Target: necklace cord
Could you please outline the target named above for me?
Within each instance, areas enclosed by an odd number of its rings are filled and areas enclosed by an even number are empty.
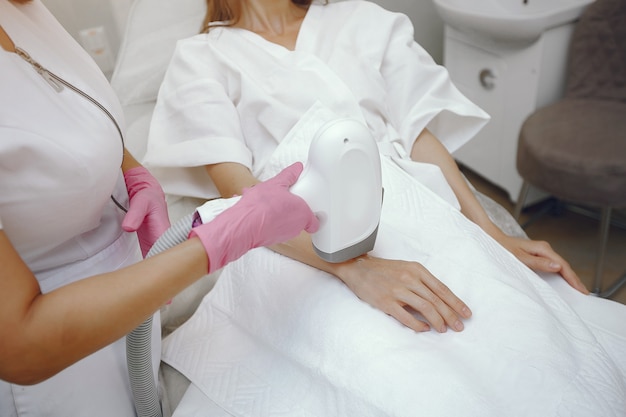
[[[58,93],[62,91],[64,86],[78,94],[82,97],[90,102],[102,111],[113,123],[119,135],[123,151],[125,147],[124,137],[121,129],[114,116],[99,102],[91,96],[69,82],[44,67],[36,61],[24,50],[16,46],[15,49],[15,53],[32,66],[38,74],[42,76],[46,82],[51,85],[54,90]],[[117,207],[125,212],[129,211],[111,194],[111,198]]]

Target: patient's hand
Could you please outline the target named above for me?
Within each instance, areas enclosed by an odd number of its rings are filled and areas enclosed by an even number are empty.
[[[471,317],[471,312],[467,306],[425,268],[421,264],[414,262],[381,259],[368,256],[364,256],[344,264],[338,271],[338,275],[359,298],[376,308],[390,315],[406,326],[418,332],[430,330],[431,325],[438,332],[444,332],[449,327],[459,332],[463,329],[462,319]],[[426,319],[428,323],[419,320],[410,313],[411,309],[417,311]]]
[[[568,263],[561,256],[557,254],[547,242],[543,241],[538,241],[503,235],[498,240],[499,242],[525,264],[532,269],[537,271],[558,273],[574,288],[584,294],[589,294],[589,292],[578,276]]]

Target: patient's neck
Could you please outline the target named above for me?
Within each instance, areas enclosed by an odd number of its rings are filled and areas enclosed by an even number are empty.
[[[249,30],[256,33],[270,41],[284,46],[289,49],[294,49],[300,27],[306,13],[306,8],[294,4],[289,0],[242,0],[242,15],[241,19],[236,26]]]

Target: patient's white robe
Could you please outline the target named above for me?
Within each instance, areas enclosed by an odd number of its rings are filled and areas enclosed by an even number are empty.
[[[312,135],[321,124],[335,117],[351,116],[365,121],[381,144],[385,198],[378,240],[373,255],[421,262],[472,307],[474,314],[463,332],[417,334],[359,300],[336,278],[265,249],[256,249],[225,268],[215,288],[208,294],[194,316],[166,340],[163,359],[187,375],[206,396],[232,415],[241,416],[557,416],[620,416],[626,408],[624,362],[618,365],[607,351],[626,353],[626,342],[606,332],[600,340],[552,288],[461,214],[451,201],[442,199],[403,168],[414,166],[394,155],[387,143],[397,141],[407,153],[415,137],[427,126],[451,151],[472,137],[485,122],[487,115],[459,94],[446,75],[414,42],[408,18],[383,11],[373,4],[359,1],[311,7],[302,25],[295,51],[289,51],[241,29],[220,29],[180,42],[165,80],[155,112],[146,162],[158,173],[169,193],[208,198],[217,195],[205,187],[209,180],[201,165],[230,161],[245,164],[260,178],[267,178],[294,160],[304,160]]]
[[[200,35],[179,42],[161,88],[152,123],[145,162],[156,174],[168,194],[207,198],[219,196],[214,188],[206,188],[211,182],[202,166],[222,162],[238,162],[250,168],[257,177],[278,144],[313,105],[325,107],[340,117],[352,117],[365,121],[378,141],[398,140],[407,151],[419,133],[427,126],[452,152],[470,139],[486,122],[489,116],[459,93],[443,67],[435,65],[432,59],[413,39],[412,25],[405,15],[384,13],[374,4],[363,2],[350,2],[343,4],[313,5],[303,21],[294,52],[269,42],[254,33],[241,29],[213,28],[209,34]]]

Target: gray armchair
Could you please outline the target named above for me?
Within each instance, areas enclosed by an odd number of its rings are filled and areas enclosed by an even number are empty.
[[[517,155],[517,170],[525,181],[515,207],[514,216],[518,220],[528,191],[531,186],[544,190],[563,202],[601,209],[600,238],[593,292],[602,296],[609,296],[626,282],[626,275],[620,279],[607,291],[602,291],[604,255],[610,226],[612,209],[626,206],[626,0],[597,0],[586,9],[576,26],[571,41],[565,97],[554,104],[537,110],[527,118],[520,131]]]

